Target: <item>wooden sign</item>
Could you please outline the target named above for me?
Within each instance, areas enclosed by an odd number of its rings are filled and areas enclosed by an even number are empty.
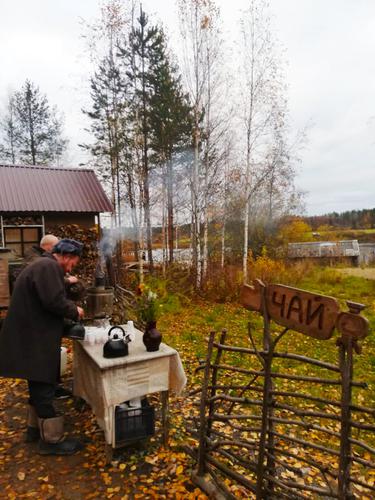
[[[339,312],[339,303],[335,298],[317,294],[295,288],[282,285],[271,285],[265,286],[260,280],[256,280],[254,286],[244,285],[241,294],[242,304],[247,308],[254,311],[261,312],[261,304],[262,288],[264,288],[266,306],[269,317],[277,323],[281,325],[310,336],[317,339],[327,339],[331,338]]]
[[[282,285],[269,285],[266,289],[266,300],[269,316],[277,323],[281,325],[310,336],[317,339],[328,339],[332,336],[339,310],[339,303],[335,298],[316,294],[295,288]]]
[[[253,286],[247,284],[243,285],[241,292],[241,302],[246,308],[257,312],[261,312],[261,297],[262,295],[261,291],[265,286],[261,281],[256,279]]]
[[[354,314],[350,312],[343,312],[338,315],[336,327],[343,336],[350,337],[356,339],[361,339],[365,338],[368,334],[369,327],[369,323],[367,319],[357,314]]]

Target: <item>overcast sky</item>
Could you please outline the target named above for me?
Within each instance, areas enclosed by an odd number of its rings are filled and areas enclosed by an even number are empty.
[[[305,191],[307,213],[312,215],[335,211],[375,207],[375,0],[270,0],[273,22],[278,38],[286,50],[291,130],[296,131],[311,123],[308,132],[308,143],[301,155],[301,164],[297,182],[299,188]],[[31,79],[65,115],[65,131],[71,143],[66,166],[75,166],[85,159],[76,144],[83,141],[85,122],[80,109],[87,104],[88,65],[81,36],[82,32],[81,19],[92,21],[98,16],[100,3],[96,0],[0,0],[0,105],[3,106],[9,91],[18,90],[27,78]],[[155,13],[166,26],[172,39],[177,33],[176,5],[174,0],[142,0],[145,12]],[[246,7],[246,0],[218,0],[227,32],[232,35],[237,28],[241,8]]]

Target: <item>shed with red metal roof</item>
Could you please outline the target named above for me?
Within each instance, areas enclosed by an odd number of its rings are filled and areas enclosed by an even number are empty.
[[[83,228],[93,227],[98,221],[99,213],[112,212],[112,206],[93,170],[76,168],[61,168],[36,166],[0,165],[0,248],[5,247],[12,249],[21,256],[33,245],[37,244],[45,231],[50,232],[51,228],[61,225],[75,224]]]

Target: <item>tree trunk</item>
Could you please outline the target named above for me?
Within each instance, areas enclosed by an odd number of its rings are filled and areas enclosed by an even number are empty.
[[[193,239],[192,243],[193,259],[193,271],[195,279],[195,285],[198,290],[201,286],[201,277],[200,266],[201,260],[200,223],[199,202],[198,198],[199,166],[199,131],[197,127],[195,133],[193,177],[193,205],[192,209],[193,227]],[[196,127],[198,126],[198,122],[196,120]]]
[[[243,282],[247,284],[248,276],[248,239],[249,219],[250,197],[250,156],[251,144],[250,140],[251,136],[251,119],[248,124],[247,139],[247,148],[246,171],[246,181],[245,192],[246,200],[245,198],[244,221],[244,235],[243,258]]]
[[[166,176],[163,172],[162,180],[162,243],[163,257],[162,255],[163,263],[163,275],[165,278],[166,272],[166,265],[168,258],[168,245],[167,241],[168,241],[166,229]],[[163,170],[164,171],[165,167],[163,165]]]
[[[174,219],[173,208],[174,210],[173,203],[173,174],[172,161],[170,158],[167,163],[167,208],[168,226],[167,224],[168,230],[168,244],[169,256],[168,260],[170,264],[173,262],[174,240]]]
[[[146,230],[146,240],[148,257],[150,273],[153,271],[153,267],[152,244],[152,233],[151,224],[150,207],[149,184],[149,179],[148,174],[144,181],[144,215]]]
[[[114,163],[114,159],[111,155],[110,159],[111,163],[111,200],[114,217],[115,225],[116,227],[118,224],[118,217],[116,199],[116,171]]]
[[[149,182],[149,173],[148,150],[148,130],[146,114],[147,114],[146,97],[145,66],[145,43],[144,24],[141,23],[142,37],[141,53],[142,69],[142,104],[143,110],[142,123],[143,145],[143,177],[144,187],[143,185],[144,193],[144,211],[146,230],[146,237],[148,257],[150,273],[153,271],[152,240],[151,226],[150,205]],[[141,8],[141,15],[142,13],[142,6]]]
[[[247,284],[248,276],[248,265],[247,267],[248,261],[248,238],[249,216],[249,201],[248,197],[247,197],[245,205],[244,222],[244,236],[243,257],[243,282]]]
[[[31,105],[29,102],[28,110],[29,118],[29,122],[30,142],[30,148],[32,159],[32,164],[36,166],[36,153],[35,140],[34,133],[33,118],[31,109]]]
[[[139,248],[138,256],[139,274],[139,282],[141,285],[144,281],[143,263],[144,249],[143,227],[142,220],[142,208],[140,207],[139,221],[140,221],[138,230]]]
[[[204,285],[207,279],[208,265],[208,211],[206,207],[204,217],[203,239],[203,246],[202,267],[202,282]]]
[[[209,197],[208,188],[208,179],[210,168],[211,124],[211,74],[210,53],[208,45],[207,47],[206,53],[207,61],[207,92],[206,115],[206,143],[205,166],[204,191],[204,224],[203,247],[202,272],[202,281],[204,285],[207,279],[208,261],[208,201]]]
[[[224,215],[224,219],[222,224],[221,239],[221,268],[224,269],[225,263],[225,228],[226,230],[225,223],[225,213]]]

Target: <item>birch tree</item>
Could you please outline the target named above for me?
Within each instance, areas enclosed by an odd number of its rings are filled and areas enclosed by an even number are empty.
[[[214,4],[210,4],[203,22],[204,32],[204,60],[207,74],[204,97],[204,113],[202,149],[203,157],[203,175],[202,206],[203,231],[202,254],[202,264],[201,271],[203,285],[206,281],[208,268],[208,247],[209,213],[212,197],[218,187],[221,179],[218,173],[222,165],[223,144],[225,132],[224,123],[224,115],[225,103],[222,98],[225,91],[223,83],[224,67],[222,53],[223,41],[220,36],[219,25],[219,11]]]
[[[247,279],[247,265],[248,261],[250,202],[251,196],[265,179],[268,173],[267,164],[265,160],[267,144],[270,140],[274,116],[274,103],[277,99],[281,88],[280,76],[274,44],[272,38],[266,3],[262,0],[250,0],[249,9],[243,13],[241,21],[242,40],[241,41],[242,65],[240,69],[242,102],[242,119],[245,148],[245,163],[244,186],[245,195],[244,206],[243,255],[243,276],[245,283]]]
[[[113,0],[103,6],[101,10],[101,16],[97,22],[87,26],[86,38],[91,61],[94,67],[94,72],[90,79],[91,109],[84,109],[83,113],[87,115],[90,120],[90,130],[95,140],[90,144],[80,145],[90,152],[102,179],[109,182],[113,212],[112,222],[114,226],[121,226],[121,198],[120,171],[122,166],[121,158],[125,140],[125,117],[127,102],[127,85],[122,73],[116,54],[119,41],[124,35],[129,26],[124,9],[119,1]]]
[[[220,34],[219,24],[219,12],[214,2],[210,0],[189,0],[185,2],[181,0],[179,4],[179,10],[184,51],[184,69],[185,81],[190,95],[193,112],[193,143],[194,159],[192,164],[190,181],[191,191],[191,230],[192,266],[196,287],[200,288],[207,275],[208,257],[208,246],[209,212],[213,194],[217,188],[219,179],[218,172],[223,164],[223,142],[226,119],[224,111],[225,105],[223,98],[225,91],[222,84],[225,77],[222,53],[223,41]]]
[[[207,74],[204,62],[204,25],[206,13],[206,2],[202,0],[180,0],[178,4],[181,32],[184,48],[184,71],[185,81],[190,95],[193,112],[193,145],[194,157],[191,169],[190,181],[191,199],[191,233],[192,267],[196,287],[200,289],[201,281],[200,265],[201,257],[201,211],[199,195],[199,183],[201,167],[200,153],[204,91],[207,80]]]
[[[296,189],[294,181],[296,174],[296,170],[299,160],[298,153],[303,145],[305,138],[304,132],[298,133],[295,140],[290,143],[285,128],[284,115],[283,110],[276,108],[277,115],[274,120],[273,141],[270,145],[266,160],[267,175],[261,191],[264,202],[263,205],[263,213],[266,219],[264,223],[268,234],[272,233],[276,227],[277,221],[288,214],[292,214],[297,210],[303,211],[301,200],[303,194]]]

